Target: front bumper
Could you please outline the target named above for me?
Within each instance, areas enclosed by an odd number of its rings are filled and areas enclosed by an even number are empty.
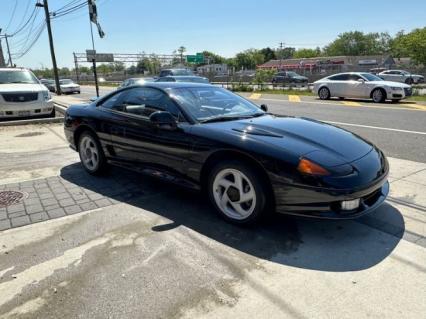
[[[373,211],[379,207],[385,200],[389,193],[389,183],[386,178],[382,182],[366,189],[350,193],[338,194],[332,191],[324,197],[328,197],[330,199],[329,195],[335,198],[332,201],[301,205],[277,205],[276,210],[278,213],[325,219],[352,219],[360,217]],[[340,202],[344,200],[357,199],[355,198],[360,198],[360,205],[356,210],[350,211],[342,211],[340,208]],[[321,197],[321,194],[316,196]]]
[[[9,102],[5,103],[5,102],[0,103],[0,118],[2,119],[15,118],[30,117],[47,115],[51,114],[54,108],[53,99],[48,101],[43,101],[21,102]]]

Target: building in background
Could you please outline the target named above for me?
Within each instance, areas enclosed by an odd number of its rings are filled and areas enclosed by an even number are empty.
[[[197,68],[197,73],[201,75],[224,75],[228,73],[228,65],[224,64],[207,64],[209,65],[205,65],[198,67]]]

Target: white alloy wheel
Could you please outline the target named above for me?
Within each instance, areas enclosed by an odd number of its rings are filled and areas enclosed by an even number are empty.
[[[81,160],[86,169],[90,171],[96,171],[99,165],[100,161],[100,157],[98,147],[96,142],[91,135],[84,135],[80,141],[79,150]]]
[[[235,220],[242,220],[247,218],[254,212],[256,205],[256,193],[252,183],[248,177],[239,170],[227,168],[218,172],[214,179],[212,187],[213,187],[213,193],[215,202],[218,208],[228,217]]]
[[[383,93],[380,89],[376,89],[373,93],[373,96],[372,97],[374,102],[379,103],[383,101]]]

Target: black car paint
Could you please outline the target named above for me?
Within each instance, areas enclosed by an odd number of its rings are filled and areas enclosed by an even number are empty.
[[[382,152],[373,145],[350,132],[325,123],[303,118],[279,116],[266,114],[259,117],[240,120],[210,123],[198,123],[183,111],[187,121],[178,123],[176,130],[163,130],[147,119],[102,108],[96,106],[103,98],[91,104],[68,107],[65,119],[65,134],[71,146],[77,148],[74,136],[82,129],[90,129],[98,135],[103,149],[109,161],[195,189],[200,189],[203,181],[203,170],[212,158],[221,154],[246,159],[262,170],[270,183],[277,212],[315,217],[332,218],[353,218],[371,211],[383,202],[388,192],[387,174],[389,169],[387,161]],[[327,176],[319,177],[304,175],[298,172],[297,166],[302,156],[325,167],[331,174]],[[339,210],[338,203],[343,200],[364,197],[366,203],[369,195],[376,196],[369,206],[364,203],[357,211],[346,213]],[[179,87],[199,86],[203,84],[174,83],[150,83],[143,86],[160,89],[167,94],[170,87]]]

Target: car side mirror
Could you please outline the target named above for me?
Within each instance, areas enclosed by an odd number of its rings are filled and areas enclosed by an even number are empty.
[[[358,79],[357,81],[360,83],[365,83],[365,80],[363,79]]]
[[[158,128],[166,130],[175,130],[177,127],[177,122],[176,120],[171,113],[164,111],[158,111],[153,113],[152,113],[149,118],[151,122],[157,126]]]
[[[268,106],[266,104],[262,104],[260,107],[264,112],[268,112]]]

